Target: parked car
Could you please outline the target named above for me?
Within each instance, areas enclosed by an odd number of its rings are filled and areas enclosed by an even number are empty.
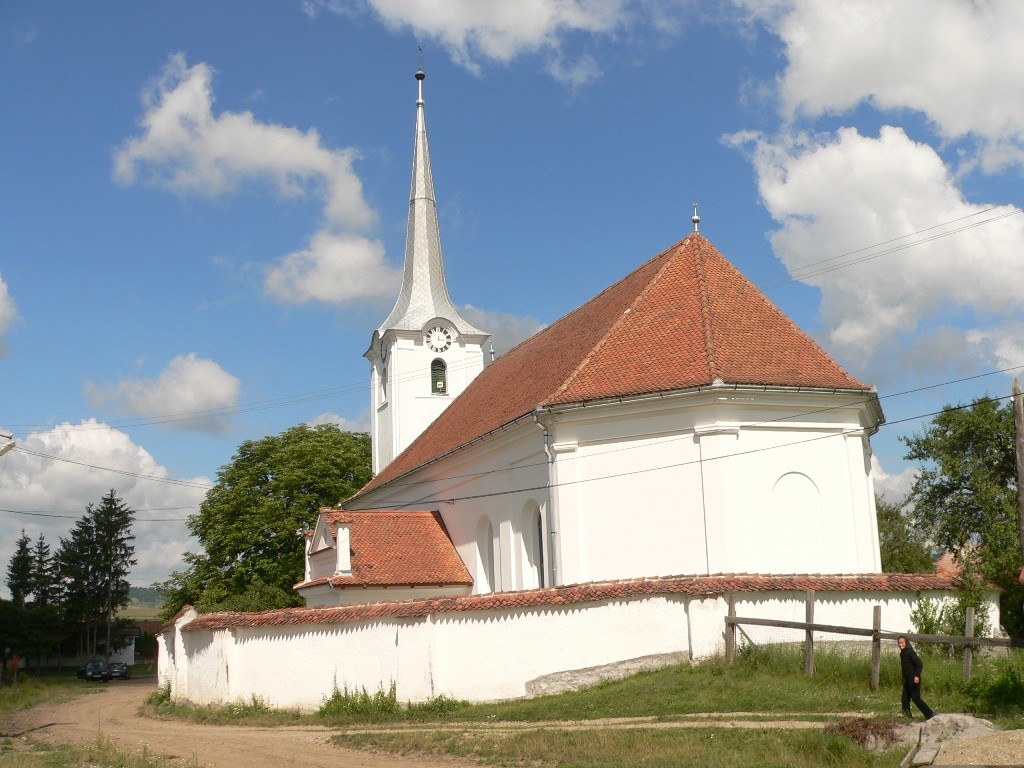
[[[108,664],[106,672],[108,679],[119,679],[128,680],[131,676],[131,671],[128,664],[121,662],[112,662]]]
[[[96,660],[92,660],[85,664],[81,677],[86,681],[93,680],[99,680],[105,682],[109,680],[108,673],[104,666],[103,662]]]

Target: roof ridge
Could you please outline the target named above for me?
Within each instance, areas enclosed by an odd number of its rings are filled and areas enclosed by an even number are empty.
[[[566,391],[579,374],[586,368],[588,364],[626,320],[634,308],[638,306],[659,281],[666,271],[673,263],[673,256],[678,255],[689,238],[685,238],[681,244],[678,243],[654,257],[653,261],[668,255],[664,263],[614,322],[609,325],[606,331],[557,389],[547,397],[546,401],[554,400]],[[596,299],[602,294],[627,280],[638,271],[650,264],[649,260],[612,285],[593,298]],[[587,302],[578,309],[590,302]],[[675,254],[670,253],[675,250]]]
[[[712,244],[704,238],[705,242],[729,269],[735,272],[739,279],[755,293],[763,304],[770,308],[782,318],[792,330],[804,337],[827,361],[836,372],[854,378],[848,371],[807,332],[805,331],[763,291],[741,270],[726,257]],[[703,254],[700,260],[703,266]]]
[[[699,303],[703,333],[705,360],[708,366],[709,376],[713,382],[720,378],[721,371],[716,350],[713,325],[711,315],[711,301],[704,256],[703,248],[694,248],[694,266],[698,288],[700,294]],[[684,240],[684,245],[688,241]],[[706,243],[705,239],[701,238]]]

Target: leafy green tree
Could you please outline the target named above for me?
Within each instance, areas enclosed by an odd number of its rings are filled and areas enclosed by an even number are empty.
[[[15,551],[12,555],[7,571],[7,585],[11,595],[12,602],[17,606],[23,606],[26,598],[31,595],[32,583],[32,555],[30,546],[31,541],[23,529],[17,542]]]
[[[890,502],[881,497],[876,497],[876,504],[882,571],[886,573],[931,573],[934,569],[933,560],[926,542],[920,530],[913,526],[903,510],[903,505]]]
[[[902,439],[907,447],[906,459],[924,463],[908,498],[911,518],[925,536],[943,550],[952,551],[967,573],[1002,587],[1001,612],[1004,627],[1016,637],[1024,633],[1023,590],[1018,581],[1022,558],[1018,533],[1016,504],[1018,494],[1015,459],[1015,434],[1011,403],[1002,404],[990,398],[979,398],[967,406],[946,406],[921,432]]]
[[[204,549],[201,553],[186,553],[187,571],[173,573],[171,579],[160,586],[168,595],[163,616],[170,617],[188,603],[200,610],[263,610],[302,603],[291,587],[303,577],[303,551],[302,531],[313,525],[320,507],[334,505],[353,494],[372,478],[369,434],[345,432],[331,424],[312,426],[302,424],[277,435],[242,443],[230,464],[220,469],[217,483],[202,502],[199,513],[189,518],[189,527]]]

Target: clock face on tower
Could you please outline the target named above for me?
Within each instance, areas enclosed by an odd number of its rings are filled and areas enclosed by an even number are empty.
[[[436,326],[425,333],[425,343],[432,351],[440,353],[445,351],[451,346],[452,340],[452,335],[449,330],[441,326]]]

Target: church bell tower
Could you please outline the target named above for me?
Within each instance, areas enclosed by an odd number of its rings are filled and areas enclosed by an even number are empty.
[[[370,347],[364,355],[371,364],[372,469],[376,474],[392,461],[459,395],[484,367],[484,346],[490,335],[474,327],[459,314],[451,301],[446,286],[424,115],[423,84],[426,75],[421,68],[415,75],[418,85],[411,189],[402,287],[397,300],[386,320],[373,332]]]

